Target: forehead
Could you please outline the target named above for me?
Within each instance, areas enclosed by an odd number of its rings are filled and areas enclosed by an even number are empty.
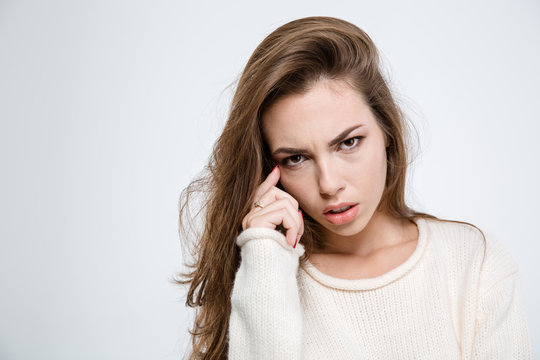
[[[318,81],[306,94],[296,94],[287,96],[275,103],[263,114],[262,121],[264,134],[271,147],[276,147],[285,143],[289,146],[302,145],[311,142],[322,141],[326,142],[347,128],[357,124],[362,124],[364,129],[375,126],[375,119],[369,107],[365,102],[363,96],[343,81],[330,80]]]

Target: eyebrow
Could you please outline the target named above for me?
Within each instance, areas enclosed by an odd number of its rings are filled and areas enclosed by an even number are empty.
[[[330,141],[328,143],[328,148],[338,144],[346,139],[352,131],[363,126],[363,124],[358,124],[350,127],[341,132],[340,134]],[[288,147],[280,147],[273,152],[272,155],[275,156],[279,154],[292,154],[290,155],[299,154],[304,154],[309,153],[307,149],[294,148]]]

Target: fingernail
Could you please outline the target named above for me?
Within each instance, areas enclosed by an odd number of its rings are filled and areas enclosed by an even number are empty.
[[[273,172],[278,166],[279,165],[275,165],[271,172]]]
[[[295,243],[293,247],[294,248],[295,248],[297,244],[300,237],[301,236],[297,236]]]
[[[298,210],[302,218],[303,218],[303,213],[300,209]]]

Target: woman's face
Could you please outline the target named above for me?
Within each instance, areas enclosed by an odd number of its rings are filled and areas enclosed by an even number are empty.
[[[307,93],[300,95],[290,95],[273,104],[263,115],[263,130],[274,160],[279,164],[281,172],[280,181],[284,189],[298,201],[302,210],[332,233],[343,236],[355,235],[362,231],[372,217],[380,202],[385,186],[387,163],[385,137],[369,107],[365,103],[362,96],[343,81],[326,80],[317,82]]]

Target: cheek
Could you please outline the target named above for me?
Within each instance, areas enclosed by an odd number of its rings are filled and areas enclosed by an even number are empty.
[[[373,177],[374,185],[381,193],[384,189],[386,183],[387,169],[386,151],[384,151],[374,160],[373,169]]]
[[[296,174],[294,175],[289,175],[285,173],[282,173],[280,180],[282,186],[285,192],[286,192],[298,201],[301,207],[305,206],[308,199],[312,198],[313,192],[314,190],[308,185],[310,180],[302,176]]]
[[[387,164],[386,159],[386,152],[377,152],[366,156],[355,166],[351,168],[355,169],[349,178],[349,179],[354,185],[366,190],[369,193],[374,195],[380,192],[385,185],[386,179]]]
[[[387,163],[386,156],[386,152],[384,151],[382,152],[381,152],[374,158],[373,163],[373,168],[378,177],[385,177],[386,173]]]

